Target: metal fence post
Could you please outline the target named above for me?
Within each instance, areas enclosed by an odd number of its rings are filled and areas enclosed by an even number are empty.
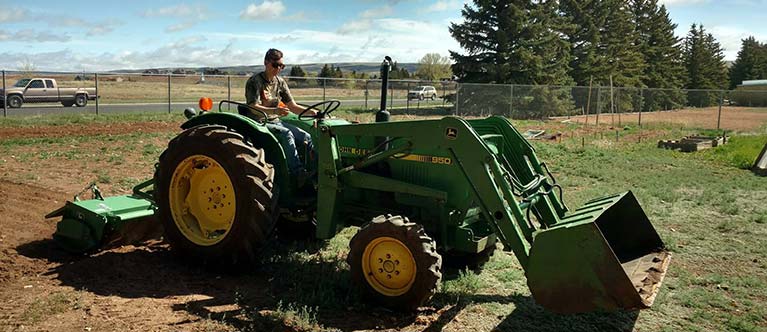
[[[720,94],[718,111],[717,128],[718,131],[720,129],[721,117],[722,108],[724,95],[724,90],[720,90]]]
[[[228,100],[232,100],[231,97],[231,76],[229,75],[227,75],[227,91],[228,89],[227,98]],[[229,111],[231,106],[231,104],[229,103],[227,103],[227,111]]]
[[[513,117],[513,111],[514,93],[514,84],[510,84],[510,96],[509,109],[509,113],[508,117],[511,118]]]
[[[96,103],[95,109],[96,115],[99,115],[99,88],[98,81],[99,83],[98,73],[96,73],[94,74],[95,86],[95,94],[96,92],[95,105]]]
[[[599,126],[599,116],[601,112],[601,86],[598,86],[597,89],[597,104],[595,125],[598,126]]]
[[[461,88],[460,83],[456,82],[456,90],[454,103],[454,115],[458,115],[459,113],[459,100],[460,92],[459,94],[460,88]]]
[[[641,129],[642,124],[641,119],[642,121],[642,112],[644,104],[644,89],[642,88],[640,88],[640,101],[639,110],[638,121],[638,125]]]
[[[171,112],[171,74],[168,74],[167,78],[168,82],[168,114],[172,113]]]
[[[365,110],[368,110],[368,102],[369,90],[368,86],[369,80],[366,79],[365,82],[365,90],[364,94],[365,100]]]
[[[5,70],[2,71],[3,97],[3,111],[4,117],[7,117],[7,101],[6,82],[6,74]]]
[[[388,82],[389,86],[388,86],[390,91],[389,96],[389,109],[393,109],[394,91],[392,82]]]
[[[446,84],[443,80],[443,82],[441,82],[443,92],[442,97],[442,106],[444,109],[446,101],[446,99],[445,101],[446,89]]]
[[[325,101],[326,97],[326,83],[327,79],[325,78],[324,77],[322,81],[323,83],[323,102]]]
[[[406,97],[406,111],[409,111],[409,104],[410,98],[408,97],[410,96]],[[410,82],[408,82],[407,85],[407,90],[410,91]]]

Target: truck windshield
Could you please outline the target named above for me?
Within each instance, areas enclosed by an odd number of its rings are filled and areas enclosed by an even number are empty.
[[[21,79],[15,83],[14,87],[26,87],[26,85],[32,80],[30,79]]]

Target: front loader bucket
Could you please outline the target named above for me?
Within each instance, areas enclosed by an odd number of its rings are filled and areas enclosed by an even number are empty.
[[[671,256],[631,191],[625,193],[591,201],[569,215],[553,227],[535,233],[527,271],[528,285],[536,302],[552,312],[573,313],[600,310],[633,310],[651,307],[665,275]]]

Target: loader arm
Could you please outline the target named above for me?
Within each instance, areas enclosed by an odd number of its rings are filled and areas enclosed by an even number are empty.
[[[444,186],[468,187],[469,197],[480,209],[484,219],[507,250],[511,250],[525,270],[531,292],[538,303],[550,310],[561,312],[646,308],[652,305],[669,263],[670,255],[633,194],[628,192],[596,199],[569,213],[562,201],[562,188],[556,182],[545,164],[539,161],[532,147],[505,118],[496,117],[469,121],[456,117],[446,117],[440,120],[391,122],[321,127],[319,141],[320,159],[318,219],[318,236],[327,238],[336,226],[336,213],[341,203],[335,193],[360,185],[345,180],[345,176],[377,162],[396,163],[386,157],[411,153],[423,160],[424,151],[445,154],[431,157],[439,161],[446,160],[439,167],[451,167],[459,171],[460,177],[431,183],[448,193],[446,206],[460,206],[454,192]],[[360,142],[361,137],[386,139],[385,150],[372,152],[362,160],[348,165],[339,155],[339,141],[349,141],[349,136]],[[378,190],[394,192],[408,188],[402,183],[381,183],[375,186]],[[427,190],[410,188],[411,193],[419,191],[428,196]]]

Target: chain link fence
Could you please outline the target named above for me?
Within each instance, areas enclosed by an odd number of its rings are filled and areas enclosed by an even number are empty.
[[[444,115],[451,114],[468,117],[503,116],[518,120],[553,120],[562,122],[615,128],[661,124],[693,129],[729,129],[736,130],[762,126],[767,120],[767,87],[751,87],[732,90],[691,90],[643,88],[523,85],[459,83],[450,81],[429,82],[410,80],[389,80],[387,107],[393,114],[406,114],[414,116]],[[3,71],[2,111],[4,116],[67,113],[179,112],[187,107],[195,107],[200,97],[211,97],[214,101],[227,100],[244,101],[247,75],[153,74],[129,73],[24,73]],[[374,79],[354,79],[303,77],[285,77],[295,99],[304,104],[311,104],[330,99],[340,99],[343,108],[360,112],[376,110],[380,107],[381,81]],[[92,89],[99,97],[82,107],[71,106],[61,98],[71,98],[78,88]],[[31,89],[22,84],[24,78],[45,78],[55,80],[59,88]],[[14,108],[13,96],[23,94],[21,108]],[[435,89],[423,90],[424,85]],[[418,91],[430,91],[425,94]]]

